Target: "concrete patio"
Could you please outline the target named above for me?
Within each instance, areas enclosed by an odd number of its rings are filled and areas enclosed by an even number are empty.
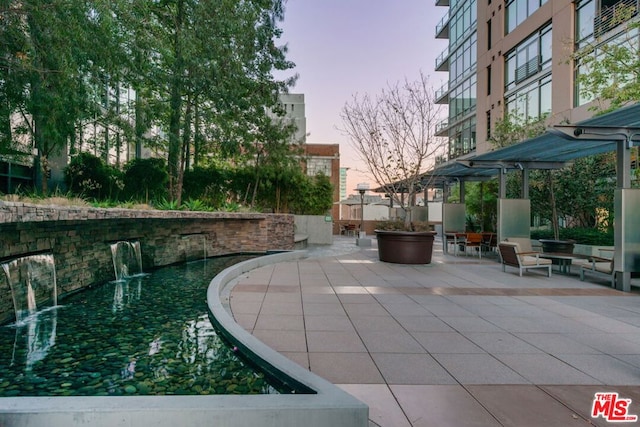
[[[628,414],[640,414],[640,300],[637,293],[624,293],[608,288],[606,279],[581,282],[575,272],[571,276],[554,273],[550,279],[535,269],[521,277],[512,268],[503,273],[495,255],[479,258],[443,254],[441,242],[436,242],[432,264],[415,266],[380,263],[374,239],[372,247],[357,248],[354,238],[336,238],[333,245],[311,248],[307,259],[266,266],[241,276],[231,294],[231,306],[235,320],[253,335],[288,358],[337,385],[369,405],[371,426],[529,426],[612,425],[603,417],[591,418],[595,392],[617,392],[621,398],[631,399]]]

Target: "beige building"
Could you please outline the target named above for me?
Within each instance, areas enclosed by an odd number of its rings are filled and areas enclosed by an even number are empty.
[[[436,28],[436,37],[449,39],[449,45],[436,60],[436,71],[449,72],[448,83],[437,91],[437,102],[449,105],[449,118],[438,125],[438,134],[449,138],[448,160],[486,152],[492,148],[487,141],[496,122],[504,117],[506,112],[520,120],[534,120],[540,117],[547,117],[547,124],[572,123],[589,118],[594,113],[588,109],[592,100],[582,97],[576,83],[576,75],[583,71],[571,58],[571,54],[588,43],[613,41],[626,31],[623,25],[613,26],[609,24],[614,13],[622,4],[638,10],[638,0],[507,0],[436,0],[438,6],[447,6],[448,10]]]

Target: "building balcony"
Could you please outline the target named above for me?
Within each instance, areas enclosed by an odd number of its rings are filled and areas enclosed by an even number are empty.
[[[607,1],[603,2],[600,13],[595,16],[594,21],[594,36],[599,37],[634,17],[638,12],[638,0],[621,0],[613,3]]]
[[[438,6],[446,6],[446,7],[450,6],[450,0],[436,0],[435,5]]]
[[[448,123],[448,119],[446,119],[436,124],[435,133],[436,136],[443,137],[447,137],[448,135],[448,131],[449,127]]]
[[[448,10],[436,26],[435,39],[449,39],[450,19],[450,15]]]
[[[449,102],[449,84],[448,82],[444,84],[441,87],[435,91],[435,103],[438,104],[448,104]]]
[[[435,65],[435,71],[449,71],[449,49],[445,47],[445,50],[436,58]]]

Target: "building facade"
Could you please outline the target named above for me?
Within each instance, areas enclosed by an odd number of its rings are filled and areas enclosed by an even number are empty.
[[[439,125],[438,134],[449,138],[448,160],[461,158],[470,153],[480,154],[492,150],[489,139],[496,122],[506,117],[513,121],[529,122],[542,119],[547,126],[562,123],[572,123],[589,118],[594,114],[590,108],[593,100],[585,97],[578,86],[576,75],[587,71],[572,59],[572,54],[588,44],[610,43],[627,36],[624,24],[611,25],[612,18],[620,7],[629,7],[637,14],[639,0],[457,0],[437,0],[436,5],[450,8],[436,28],[436,38],[449,38],[449,47],[436,59],[436,70],[449,72],[448,84],[437,92],[437,102],[450,106],[448,120]]]
[[[285,111],[284,119],[295,126],[296,131],[295,132],[292,139],[292,143],[302,144],[306,143],[306,137],[307,133],[306,126],[305,99],[304,94],[290,93],[292,94],[282,94],[279,96],[280,102]]]
[[[340,201],[340,182],[341,176],[339,144],[304,144],[303,147],[306,160],[306,171],[307,175],[314,176],[321,173],[328,177],[333,187],[333,205],[331,211],[332,218],[336,220],[340,218],[340,206],[336,203]]]

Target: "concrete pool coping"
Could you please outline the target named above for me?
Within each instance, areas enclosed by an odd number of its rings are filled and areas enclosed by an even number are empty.
[[[88,397],[80,396],[56,397],[12,397],[0,398],[0,425],[19,425],[57,427],[88,425],[101,427],[124,426],[196,426],[213,425],[225,427],[253,425],[280,427],[293,426],[318,427],[322,426],[343,427],[364,427],[368,425],[368,407],[336,386],[294,363],[262,343],[239,326],[227,311],[229,293],[234,284],[234,280],[250,270],[274,263],[299,259],[306,257],[306,251],[292,251],[259,257],[242,262],[226,269],[212,279],[207,294],[209,309],[215,317],[215,321],[242,351],[250,352],[249,358],[266,367],[282,373],[288,380],[316,392],[310,394],[194,396],[129,396]]]

